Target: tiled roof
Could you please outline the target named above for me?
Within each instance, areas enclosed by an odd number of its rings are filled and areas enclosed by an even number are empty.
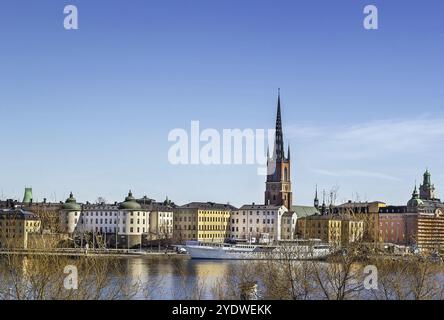
[[[343,220],[341,221],[350,220],[355,220],[360,221],[356,219],[355,219],[349,215],[333,215],[330,214],[326,215],[315,215],[307,216],[306,218],[310,219],[314,219],[316,220],[320,219],[325,220]]]
[[[281,206],[275,205],[263,205],[251,204],[249,205],[244,205],[238,210],[277,210],[282,207]]]
[[[37,216],[31,212],[23,210],[24,209],[4,209],[0,210],[0,217],[11,218],[25,220],[38,220]]]
[[[380,201],[373,201],[371,202],[347,202],[339,205],[336,207],[361,207],[370,205],[375,204],[381,204],[385,205],[387,203]]]
[[[237,208],[229,204],[223,204],[211,202],[192,202],[178,207],[178,209],[189,209],[187,208],[196,209],[219,210],[237,210]]]

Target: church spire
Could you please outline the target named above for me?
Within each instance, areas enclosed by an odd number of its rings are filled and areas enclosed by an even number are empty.
[[[275,143],[275,149],[274,154],[276,158],[276,160],[281,160],[285,157],[284,156],[283,133],[282,128],[281,112],[280,93],[280,89],[278,89],[278,96],[277,111],[276,122]]]
[[[317,210],[319,206],[318,192],[318,189],[316,184],[315,195],[314,202],[314,206]]]
[[[326,214],[326,208],[325,197],[326,193],[324,189],[323,192],[323,200],[321,214],[324,215]]]
[[[291,188],[291,164],[289,159],[290,155],[290,149],[288,145],[288,153],[286,158],[284,147],[281,113],[280,89],[278,92],[276,122],[276,127],[274,140],[274,145],[271,158],[267,159],[267,175],[265,195],[265,203],[274,205],[285,206],[288,210],[292,210],[292,202],[293,200]]]
[[[419,197],[417,189],[417,184],[415,180],[415,185],[414,190],[412,194],[412,198],[417,199]]]

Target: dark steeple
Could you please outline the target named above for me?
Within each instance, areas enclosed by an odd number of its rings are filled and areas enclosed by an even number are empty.
[[[319,206],[318,191],[317,186],[316,184],[315,195],[314,202],[314,206],[317,210]]]
[[[326,214],[326,210],[325,195],[325,189],[323,192],[323,200],[321,214],[324,215]]]
[[[416,181],[415,180],[415,185],[414,190],[412,194],[412,198],[417,199],[419,198],[419,195],[417,189]]]
[[[291,175],[291,165],[289,157],[290,152],[290,148],[288,145],[288,154],[285,158],[282,126],[281,111],[280,89],[278,93],[276,123],[274,147],[273,149],[271,158],[267,159],[267,167],[268,171],[266,183],[265,198],[265,204],[280,205],[278,206],[284,205],[289,210],[291,210],[292,206]],[[267,151],[267,156],[268,158],[268,149]]]
[[[285,159],[284,158],[284,153],[283,136],[282,125],[281,114],[280,93],[280,89],[278,89],[278,97],[277,110],[276,123],[275,144],[274,156],[277,161]]]

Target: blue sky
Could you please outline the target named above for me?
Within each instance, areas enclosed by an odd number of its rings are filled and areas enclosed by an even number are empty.
[[[72,190],[80,201],[93,201],[100,195],[111,201],[120,201],[131,188],[137,196],[147,195],[160,201],[167,195],[176,202],[203,201],[229,202],[236,205],[263,201],[264,177],[256,175],[256,166],[173,166],[168,161],[168,133],[175,128],[189,129],[191,120],[199,120],[202,128],[270,128],[274,127],[277,87],[282,91],[284,139],[291,144],[294,203],[311,205],[315,185],[327,189],[339,185],[339,199],[383,200],[395,204],[404,204],[410,196],[414,182],[428,166],[439,195],[444,196],[444,169],[442,165],[444,133],[444,3],[440,1],[393,1],[195,0],[70,1],[50,0],[35,1],[3,0],[0,5],[0,98],[2,153],[0,164],[0,186],[3,197],[21,197],[25,186],[33,186],[35,199],[64,200]],[[363,7],[373,3],[379,8],[379,30],[369,31],[362,27]],[[72,3],[79,8],[79,31],[66,31],[63,27],[63,7]]]

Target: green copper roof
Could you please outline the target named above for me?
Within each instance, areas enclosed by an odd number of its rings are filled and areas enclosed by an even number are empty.
[[[126,196],[125,201],[120,204],[119,209],[128,210],[140,210],[141,208],[141,206],[136,200],[133,196],[131,190],[130,190],[127,197]]]
[[[65,204],[63,204],[62,209],[65,210],[76,211],[80,211],[81,209],[81,208],[80,204],[77,203],[75,197],[74,199],[73,194],[71,191],[70,196],[65,202]]]
[[[292,206],[292,212],[293,210],[296,214],[297,218],[299,218],[311,216],[317,214],[319,214],[319,210],[314,207],[310,206],[307,206],[296,205]]]
[[[32,188],[25,188],[24,198],[23,199],[23,203],[30,203],[33,198],[32,192]]]
[[[407,205],[409,207],[415,207],[422,206],[424,203],[424,201],[420,199],[416,198],[412,198],[411,201],[410,199]]]

